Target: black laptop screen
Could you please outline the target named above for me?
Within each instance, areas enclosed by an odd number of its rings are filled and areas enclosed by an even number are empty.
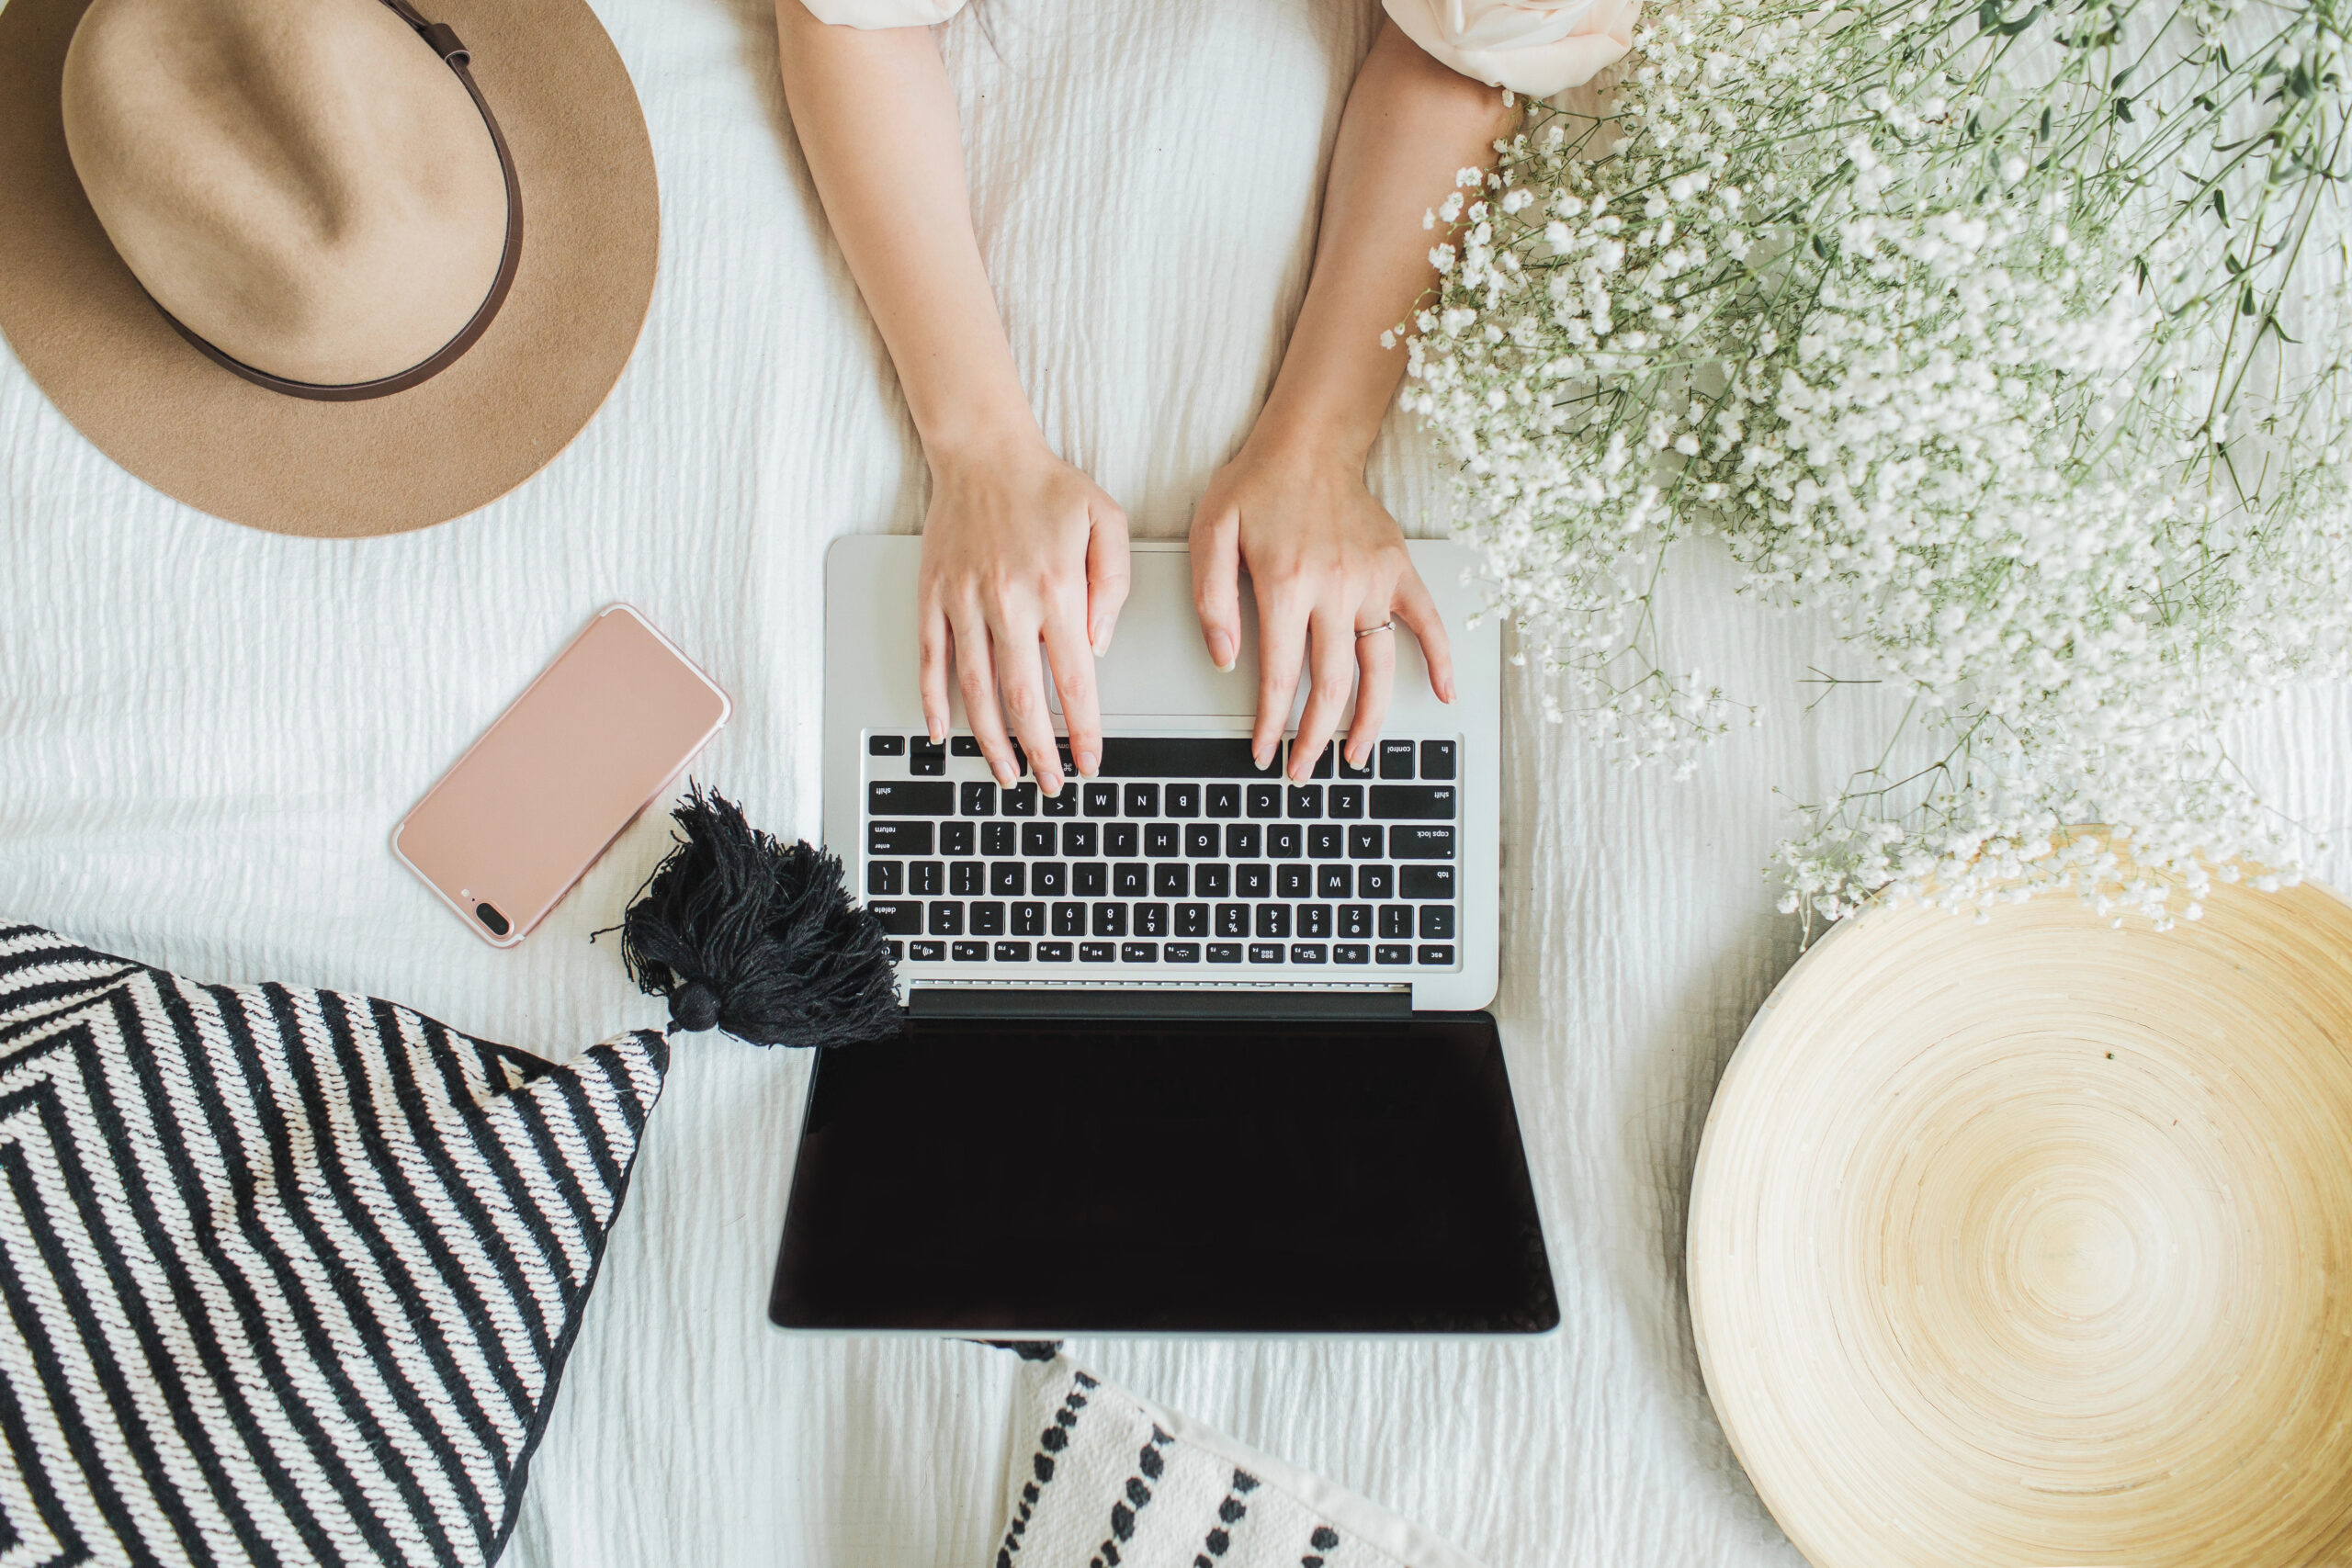
[[[776,1323],[798,1328],[1250,1333],[1530,1333],[1552,1328],[1559,1317],[1495,1024],[1482,1013],[1377,1021],[915,1020],[899,1038],[825,1054],[814,1076],[770,1310]]]

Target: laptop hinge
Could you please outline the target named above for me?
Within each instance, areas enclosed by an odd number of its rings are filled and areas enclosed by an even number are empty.
[[[1410,991],[1375,992],[1210,991],[1190,990],[1154,991],[919,987],[909,998],[908,1011],[911,1018],[1069,1018],[1203,1020],[1224,1019],[1247,1020],[1290,1019],[1342,1020],[1407,1019],[1413,1015]]]

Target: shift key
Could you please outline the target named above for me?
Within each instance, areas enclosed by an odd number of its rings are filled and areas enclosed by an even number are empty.
[[[944,817],[955,814],[955,784],[946,781],[868,781],[868,815],[876,817]]]
[[[1370,787],[1370,815],[1374,819],[1452,821],[1456,816],[1456,792],[1453,785],[1374,784]]]
[[[1455,829],[1450,826],[1398,824],[1389,829],[1389,854],[1392,859],[1403,861],[1451,860],[1455,857]]]

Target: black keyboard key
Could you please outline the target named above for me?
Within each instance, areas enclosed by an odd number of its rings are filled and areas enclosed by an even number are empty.
[[[1188,784],[1170,784],[1166,792],[1166,813],[1172,818],[1193,818],[1200,812],[1200,789],[1198,785]]]
[[[1455,936],[1455,910],[1451,904],[1432,904],[1420,907],[1419,916],[1419,936],[1425,941],[1450,941]]]
[[[1104,778],[1161,778],[1236,779],[1272,777],[1276,770],[1272,764],[1261,770],[1250,759],[1250,741],[1246,738],[1175,737],[1171,738],[1105,737],[1099,775]]]
[[[1287,816],[1294,819],[1319,818],[1323,815],[1324,793],[1321,785],[1309,784],[1290,786],[1287,791]]]
[[[1456,791],[1453,785],[1409,785],[1376,784],[1370,787],[1371,817],[1383,820],[1453,821],[1456,816]]]
[[[902,962],[906,959],[906,944],[897,940],[891,940],[886,944],[891,961],[895,964]]]
[[[1099,898],[1108,895],[1109,869],[1106,863],[1099,862],[1077,862],[1071,865],[1071,893],[1079,898]]]
[[[1140,937],[1159,938],[1170,934],[1169,906],[1164,902],[1148,901],[1132,905],[1132,922],[1135,934]]]
[[[1025,963],[1030,961],[1032,947],[1030,942],[1023,941],[999,941],[994,943],[993,957],[997,963]]]
[[[1204,864],[1193,869],[1194,895],[1205,898],[1220,898],[1229,897],[1231,890],[1230,866],[1223,864]]]
[[[1124,898],[1135,898],[1146,897],[1149,892],[1148,868],[1140,862],[1121,864],[1113,868],[1113,896]]]
[[[1243,903],[1219,903],[1215,910],[1216,934],[1221,937],[1242,937],[1248,935],[1250,920],[1250,906]]]
[[[1341,856],[1345,847],[1344,829],[1340,825],[1331,823],[1317,823],[1308,825],[1306,831],[1308,856],[1319,859],[1330,859]]]
[[[950,754],[956,757],[976,758],[982,755],[981,749],[976,738],[969,735],[959,735],[949,738]]]
[[[1204,903],[1193,902],[1177,905],[1174,911],[1174,929],[1177,935],[1182,937],[1203,937],[1209,932],[1209,907]]]
[[[1385,780],[1412,780],[1415,776],[1415,743],[1409,740],[1383,739],[1378,746],[1378,760],[1379,777]]]
[[[1024,937],[1035,937],[1046,934],[1046,908],[1044,903],[1033,901],[1024,901],[1012,904],[1011,911],[1012,931],[1015,935]]]
[[[1127,821],[1104,824],[1102,829],[1104,854],[1109,857],[1135,857],[1138,852],[1138,825]]]
[[[870,901],[865,906],[875,917],[885,932],[893,935],[910,936],[920,934],[922,927],[922,905],[912,901]]]
[[[1359,785],[1333,785],[1328,790],[1327,800],[1329,817],[1338,819],[1353,819],[1363,816],[1363,788]]]
[[[1303,864],[1286,864],[1275,868],[1275,883],[1277,896],[1286,898],[1304,898],[1311,896],[1313,889],[1313,868]]]
[[[1207,961],[1214,964],[1238,964],[1243,961],[1243,946],[1237,942],[1213,942],[1206,945]]]
[[[1420,776],[1425,780],[1453,780],[1456,775],[1456,743],[1451,740],[1424,740],[1419,747]]]
[[[1070,943],[1064,942],[1039,942],[1036,950],[1038,961],[1046,963],[1067,963],[1073,961],[1073,950]]]
[[[1410,939],[1414,934],[1413,910],[1409,906],[1391,904],[1380,908],[1378,911],[1378,935],[1385,940]]]
[[[1220,853],[1221,833],[1216,823],[1204,823],[1187,824],[1183,831],[1185,855],[1193,859],[1215,858]]]
[[[951,901],[936,901],[928,905],[926,928],[927,933],[933,936],[955,936],[962,934],[964,927],[964,908],[961,903]]]
[[[1422,965],[1449,966],[1454,963],[1454,948],[1448,944],[1422,944],[1418,949],[1418,963]]]
[[[993,817],[995,813],[998,786],[992,782],[979,781],[961,784],[959,795],[961,815],[968,818]]]
[[[1056,902],[1052,908],[1052,933],[1059,938],[1085,935],[1086,908],[1084,904],[1072,901]]]
[[[960,963],[972,963],[988,962],[989,955],[989,943],[983,941],[958,941],[952,943],[951,951],[954,961]]]
[[[929,821],[888,820],[870,822],[867,826],[867,850],[870,854],[891,856],[920,856],[933,853],[933,824]]]
[[[1061,838],[1061,853],[1072,859],[1095,856],[1099,852],[1098,844],[1101,829],[1099,824],[1092,822],[1070,822],[1062,826]]]
[[[1182,898],[1191,896],[1190,867],[1180,862],[1154,867],[1151,892],[1158,897],[1170,898]]]
[[[1267,819],[1279,818],[1282,814],[1283,787],[1275,784],[1252,784],[1248,787],[1246,794],[1246,810],[1251,818]]]
[[[1455,895],[1454,869],[1450,866],[1408,866],[1399,869],[1399,897],[1409,899],[1453,899]]]
[[[1343,942],[1335,945],[1332,950],[1332,961],[1337,964],[1360,965],[1369,963],[1370,950],[1367,945]]]
[[[1344,750],[1338,763],[1338,776],[1343,779],[1364,780],[1374,776],[1377,747],[1367,752],[1365,761],[1360,766],[1348,762]]]
[[[1385,850],[1385,841],[1383,828],[1375,825],[1351,825],[1348,829],[1348,852],[1351,859],[1375,859],[1383,856]]]
[[[933,860],[911,862],[909,873],[909,891],[911,895],[926,897],[938,896],[944,891],[944,865],[943,862]]]
[[[1214,818],[1235,818],[1241,815],[1241,786],[1234,784],[1211,784],[1205,789],[1205,814]]]
[[[1248,946],[1248,961],[1254,964],[1279,964],[1284,961],[1285,952],[1283,945],[1278,943],[1252,943]]]
[[[1086,963],[1111,963],[1116,960],[1117,943],[1111,942],[1082,942],[1078,944],[1080,960]]]
[[[1374,953],[1375,963],[1385,965],[1409,964],[1412,961],[1413,951],[1410,945],[1401,944],[1382,944],[1375,947]]]
[[[1006,932],[1006,908],[1001,901],[983,899],[972,902],[968,907],[968,930],[976,936],[1001,936]]]
[[[1351,903],[1339,906],[1337,934],[1344,938],[1368,938],[1373,936],[1373,906],[1360,903]]]
[[[1254,823],[1233,823],[1224,829],[1225,855],[1230,859],[1251,859],[1261,855],[1261,829]]]
[[[1019,853],[1019,835],[1022,825],[1005,821],[990,821],[980,826],[981,852],[989,857],[1010,857]]]
[[[1158,816],[1159,806],[1159,786],[1153,784],[1129,784],[1125,787],[1123,800],[1125,815],[1133,818],[1146,818]]]
[[[905,754],[906,738],[899,735],[872,734],[868,738],[868,754],[874,756],[898,756]]]
[[[1351,867],[1343,864],[1317,867],[1316,896],[1327,899],[1345,899],[1353,896],[1353,874]]]
[[[1069,890],[1067,864],[1059,862],[1036,862],[1030,866],[1031,892],[1037,897],[1050,898],[1066,897]]]
[[[1021,829],[1021,852],[1030,858],[1052,857],[1057,853],[1057,826],[1049,822],[1024,823]]]
[[[939,823],[939,852],[945,857],[969,856],[974,852],[975,830],[978,824],[966,820],[952,820]]]
[[[1026,894],[1026,866],[1017,860],[990,863],[989,892],[994,896],[1017,897]]]
[[[1328,904],[1316,903],[1298,906],[1296,912],[1296,931],[1299,937],[1311,939],[1329,939],[1333,933],[1333,908]]]
[[[1129,964],[1142,964],[1158,962],[1159,944],[1151,942],[1127,942],[1122,943],[1120,949],[1120,962]]]
[[[1261,938],[1287,938],[1291,933],[1291,910],[1288,905],[1278,903],[1268,903],[1256,906],[1253,934]]]
[[[895,896],[903,892],[904,879],[904,868],[901,863],[895,861],[871,861],[868,866],[867,894],[880,896]]]
[[[1302,853],[1304,841],[1304,828],[1298,824],[1282,823],[1269,825],[1266,829],[1266,853],[1269,858],[1296,858]]]
[[[936,941],[915,941],[909,944],[910,958],[919,962],[932,962],[944,961],[947,955],[947,943]]]
[[[1098,937],[1119,937],[1127,934],[1127,906],[1114,902],[1101,902],[1092,905],[1091,934]]]
[[[868,783],[867,815],[871,817],[944,817],[954,812],[954,785],[945,782],[888,781],[876,780]]]
[[[1270,897],[1272,890],[1272,867],[1261,863],[1241,864],[1234,868],[1237,895],[1243,898],[1256,899]]]
[[[1000,799],[1000,812],[1006,817],[1030,818],[1037,814],[1039,796],[1038,786],[1032,781],[1025,781],[1001,792]]]
[[[1104,783],[1088,783],[1081,786],[1083,812],[1089,818],[1116,817],[1119,813],[1119,790],[1117,785]]]
[[[1323,943],[1317,942],[1293,943],[1289,952],[1292,963],[1301,964],[1320,964],[1328,962],[1328,949]]]
[[[1316,762],[1309,774],[1313,779],[1329,779],[1333,776],[1334,760],[1338,742],[1327,742],[1317,758]]]
[[[949,864],[949,892],[956,897],[972,897],[980,896],[986,892],[986,863],[976,860],[959,860]]]
[[[1161,945],[1167,962],[1173,964],[1194,964],[1201,961],[1202,951],[1199,943],[1187,942],[1170,942]]]
[[[1455,854],[1455,831],[1451,826],[1397,825],[1389,829],[1389,858],[1396,860],[1453,860]]]
[[[1182,848],[1182,830],[1179,824],[1170,821],[1155,821],[1145,825],[1145,846],[1148,854],[1154,857],[1171,857],[1179,854]]]
[[[938,776],[945,772],[945,755],[944,743],[921,738],[910,739],[909,754],[909,773],[918,776]]]
[[[1366,899],[1385,899],[1394,896],[1394,868],[1385,865],[1363,865],[1356,868],[1357,897]]]
[[[1048,818],[1074,818],[1080,814],[1080,786],[1069,779],[1066,773],[1064,786],[1057,795],[1047,796],[1040,793],[1038,811],[1041,816]]]

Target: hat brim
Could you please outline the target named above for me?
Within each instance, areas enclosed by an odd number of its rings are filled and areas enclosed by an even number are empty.
[[[168,495],[231,522],[287,535],[348,538],[410,531],[461,516],[503,495],[553,459],[594,414],[633,352],[650,305],[660,248],[658,189],[650,143],[630,79],[608,36],[582,0],[435,0],[427,14],[455,28],[471,51],[470,69],[507,137],[523,194],[526,235],[512,292],[483,337],[447,371],[401,393],[361,402],[317,402],[266,390],[212,363],[172,330],[116,253],[89,205],[66,151],[60,106],[63,58],[88,0],[7,0],[0,8],[0,329],[37,383],[81,432],[125,468]]]

